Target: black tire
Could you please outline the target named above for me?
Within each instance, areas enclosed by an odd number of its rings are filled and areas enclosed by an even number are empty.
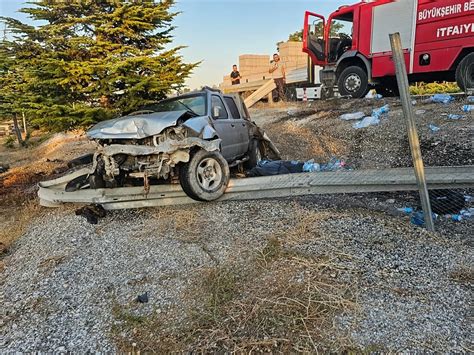
[[[342,96],[351,96],[354,98],[360,98],[365,97],[368,91],[368,78],[367,74],[361,67],[355,66],[350,66],[343,70],[338,79],[338,84],[339,94]]]
[[[262,152],[261,145],[258,139],[252,139],[249,146],[249,150],[248,155],[249,159],[245,164],[245,168],[249,170],[255,167],[262,158]]]
[[[394,79],[385,80],[376,88],[377,92],[378,93],[379,93],[385,97],[394,97],[394,96],[398,97],[399,95],[398,85],[395,77]]]
[[[107,187],[105,181],[102,176],[95,173],[89,176],[89,181],[90,189],[99,189]]]
[[[230,176],[230,171],[227,162],[219,152],[210,152],[200,149],[192,155],[189,162],[180,166],[180,183],[185,193],[191,198],[198,201],[212,201],[217,199],[223,195],[229,182]]]
[[[474,53],[470,53],[460,62],[456,69],[455,76],[456,81],[458,85],[462,91],[466,91],[468,89],[474,88]]]
[[[68,162],[68,168],[72,168],[84,165],[92,164],[93,160],[93,154],[88,154],[81,156],[72,160]]]
[[[83,187],[87,185],[89,181],[88,182],[87,173],[86,175],[82,175],[70,181],[66,184],[65,191],[68,192],[73,192],[79,190]]]

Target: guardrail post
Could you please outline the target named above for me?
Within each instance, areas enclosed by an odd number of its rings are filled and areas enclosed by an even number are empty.
[[[400,33],[395,33],[389,35],[396,72],[396,76],[404,115],[406,119],[407,125],[408,135],[414,168],[416,178],[421,200],[426,228],[431,231],[434,231],[434,226],[429,196],[425,176],[424,165],[423,163],[417,130],[414,118],[414,114],[409,91],[409,85]]]

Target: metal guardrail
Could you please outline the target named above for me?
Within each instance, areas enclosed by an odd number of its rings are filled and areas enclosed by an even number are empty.
[[[398,168],[394,169],[360,170],[345,170],[333,172],[305,173],[238,179],[232,179],[225,194],[217,201],[247,200],[320,194],[383,192],[396,191],[413,191],[418,189],[416,179],[412,168]],[[40,204],[47,207],[59,207],[63,203],[79,203],[83,204],[94,203],[102,204],[106,209],[118,209],[173,205],[197,203],[186,195],[178,184],[168,185],[152,185],[147,195],[143,187],[128,187],[96,190],[86,189],[73,192],[66,192],[65,187],[68,182],[81,175],[87,174],[88,169],[82,169],[72,174],[53,180],[40,183],[38,195],[40,199]],[[474,166],[463,166],[461,167],[434,167],[426,168],[426,178],[429,189],[474,188]]]

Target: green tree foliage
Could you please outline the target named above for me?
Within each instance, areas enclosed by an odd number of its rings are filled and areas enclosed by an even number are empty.
[[[344,27],[344,23],[343,23],[339,21],[334,21],[331,26],[330,33],[332,38],[333,37],[337,37],[338,35]],[[299,42],[303,41],[303,30],[301,30],[293,33],[289,35],[288,40],[291,41],[295,41]],[[322,37],[323,35],[323,22],[321,21],[316,24],[315,29],[315,33]],[[278,42],[277,46],[278,45],[283,42]]]
[[[11,18],[3,18],[12,35],[0,41],[0,114],[14,114],[25,110],[34,124],[56,130],[69,129],[86,125],[137,109],[137,108],[164,98],[172,91],[181,89],[186,79],[198,63],[185,64],[179,52],[182,47],[168,48],[172,40],[172,21],[177,14],[171,11],[175,0],[147,1],[89,0],[67,1],[38,0],[30,3],[31,7],[24,8],[19,11],[26,14],[36,21],[41,21],[39,26],[30,26]]]

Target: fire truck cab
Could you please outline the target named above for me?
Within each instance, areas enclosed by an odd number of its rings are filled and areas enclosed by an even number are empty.
[[[309,55],[313,64],[321,66],[320,79],[326,95],[331,95],[335,84],[342,96],[363,97],[372,86],[387,94],[397,92],[394,65],[392,59],[389,34],[399,32],[401,36],[405,55],[407,70],[410,82],[455,81],[465,91],[474,87],[474,0],[376,0],[361,2],[353,5],[340,7],[327,18],[319,14],[307,11],[305,15],[303,35],[303,51]]]

